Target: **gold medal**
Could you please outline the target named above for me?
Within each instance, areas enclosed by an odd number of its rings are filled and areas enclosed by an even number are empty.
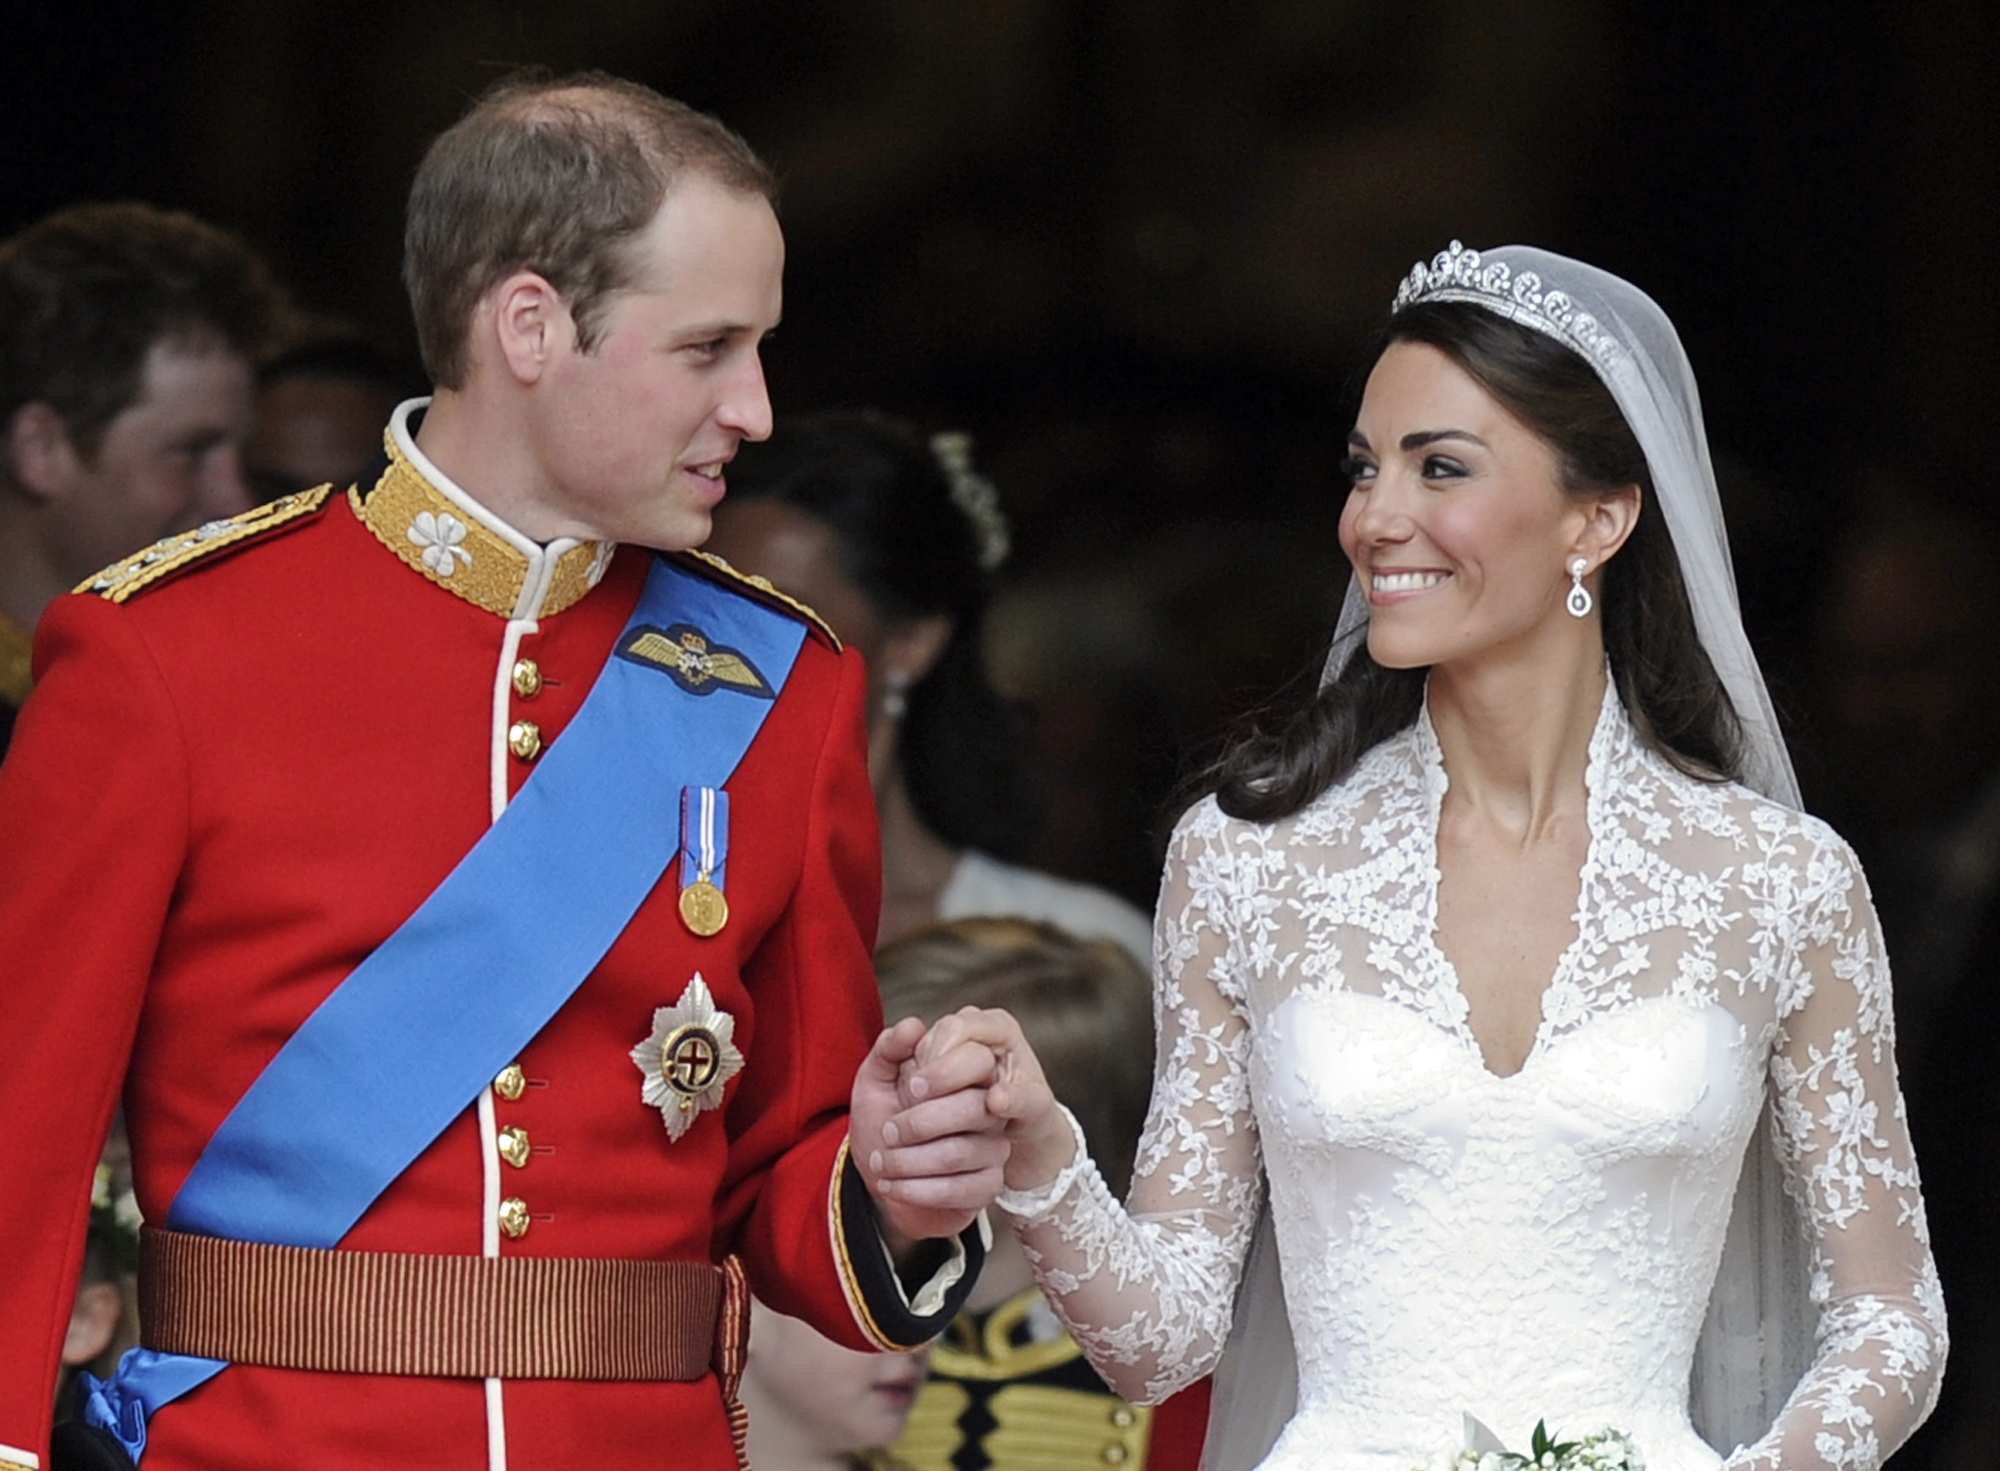
[[[680,913],[687,928],[697,937],[713,937],[727,925],[730,910],[723,890],[723,875],[728,849],[728,796],[721,789],[691,787],[682,789],[680,871],[684,883],[679,900]]]
[[[728,904],[725,895],[704,874],[682,890],[679,902],[680,914],[690,931],[701,937],[713,937],[725,927],[729,916]]]

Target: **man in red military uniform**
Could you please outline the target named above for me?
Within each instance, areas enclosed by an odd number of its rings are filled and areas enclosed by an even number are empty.
[[[974,1063],[944,1059],[912,1088],[905,1032],[882,1034],[869,960],[879,883],[862,736],[865,671],[809,613],[695,555],[737,443],[770,432],[758,345],[779,317],[782,247],[763,166],[721,125],[626,83],[592,78],[502,85],[432,147],[413,187],[406,271],[436,398],[398,409],[378,483],[299,494],[132,556],[52,606],[37,640],[37,684],[0,777],[0,1031],[12,1044],[0,1086],[15,1192],[0,1237],[0,1468],[42,1465],[56,1363],[85,1233],[91,1166],[122,1081],[147,1238],[142,1351],[94,1400],[84,1450],[140,1452],[147,1468],[736,1466],[740,1280],[713,1265],[738,1257],[760,1297],[857,1347],[915,1345],[946,1323],[963,1291],[968,1241],[908,1295],[874,1227],[871,1194],[905,1235],[950,1237],[997,1188],[1004,1145],[975,1131]],[[510,1035],[518,996],[572,970],[540,1019]],[[675,766],[733,720],[747,733],[693,777]],[[662,857],[635,880],[628,852],[663,842]],[[638,896],[607,929],[605,892]],[[445,1100],[435,1129],[409,1122]]]

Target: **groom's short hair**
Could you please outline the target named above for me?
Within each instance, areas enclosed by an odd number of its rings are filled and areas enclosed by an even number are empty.
[[[634,240],[652,221],[672,187],[689,171],[775,202],[776,177],[742,138],[716,119],[640,85],[598,71],[559,76],[529,70],[497,81],[427,151],[413,180],[406,217],[404,275],[425,368],[438,387],[461,389],[469,368],[468,335],[473,308],[489,290],[516,270],[530,269],[546,278],[568,305],[584,351],[594,346],[607,297],[631,279]]]

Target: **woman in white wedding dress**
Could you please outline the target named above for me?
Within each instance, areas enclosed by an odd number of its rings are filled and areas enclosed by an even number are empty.
[[[1156,1401],[1216,1367],[1230,1341],[1290,1326],[1295,1351],[1245,1344],[1234,1399],[1278,1405],[1262,1437],[1239,1404],[1215,1465],[1265,1468],[1406,1471],[1456,1443],[1467,1413],[1522,1450],[1537,1420],[1565,1435],[1624,1430],[1654,1471],[1874,1467],[1923,1419],[1943,1371],[1945,1324],[1894,1067],[1888,969],[1862,874],[1840,838],[1803,812],[1740,621],[1692,376],[1671,325],[1648,297],[1595,268],[1520,246],[1480,253],[1454,246],[1404,283],[1350,441],[1350,493],[1340,533],[1356,574],[1320,695],[1294,723],[1237,750],[1173,835],[1156,928],[1159,1072],[1129,1201],[1113,1202],[1004,1013],[959,1014],[933,1031],[992,1043],[1003,1079],[988,1095],[1014,1141],[1004,1202],[1051,1298],[1102,1374],[1128,1399]],[[1690,1373],[1742,1407],[1779,1371],[1775,1411],[1709,1448],[1690,1420]],[[1796,1222],[1803,1352],[1780,1369],[1787,1221]],[[1238,1287],[1267,1198],[1283,1302]],[[1785,1190],[1758,1191],[1758,1158],[1774,1159]],[[1721,1358],[1695,1371],[1705,1318]]]

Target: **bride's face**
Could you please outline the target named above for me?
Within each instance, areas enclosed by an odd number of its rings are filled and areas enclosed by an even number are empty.
[[[1349,448],[1350,493],[1341,518],[1340,540],[1370,601],[1369,650],[1379,664],[1397,668],[1424,667],[1502,652],[1532,653],[1543,639],[1576,635],[1562,602],[1569,586],[1567,563],[1579,546],[1590,518],[1588,504],[1563,493],[1554,452],[1446,354],[1428,345],[1400,341],[1387,349],[1370,376]]]

